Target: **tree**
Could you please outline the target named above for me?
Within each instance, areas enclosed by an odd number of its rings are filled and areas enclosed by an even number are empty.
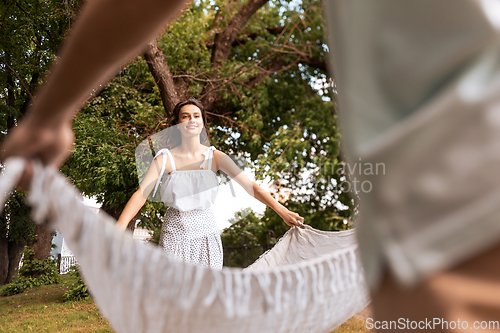
[[[23,116],[37,87],[48,69],[49,64],[55,59],[55,53],[73,19],[76,15],[77,9],[82,1],[73,1],[52,0],[48,1],[34,0],[4,0],[0,5],[0,142]],[[35,257],[42,260],[50,254],[51,234],[43,228],[39,227],[35,232],[35,227],[29,218],[29,210],[24,201],[24,194],[17,191],[6,205],[5,211],[0,218],[0,285],[9,282],[14,274],[18,264],[21,251],[27,243],[34,242],[33,246],[36,250]]]
[[[0,215],[0,285],[7,284],[11,282],[16,273],[22,251],[27,244],[32,243],[35,237],[35,226],[29,217],[30,211],[29,207],[25,204],[24,199],[25,195],[21,192],[15,191],[4,207],[4,211]]]
[[[136,58],[107,86],[95,92],[95,97],[82,111],[75,121],[77,141],[74,153],[63,170],[86,195],[96,195],[106,211],[117,217],[128,199],[138,186],[132,151],[138,143],[166,127],[166,120],[176,102],[192,95],[202,100],[209,114],[212,140],[219,149],[237,155],[245,155],[253,162],[261,179],[268,177],[293,189],[290,199],[285,204],[310,220],[323,220],[321,226],[330,230],[343,228],[353,206],[352,198],[339,186],[343,177],[338,171],[339,139],[334,103],[331,99],[333,84],[326,74],[326,48],[324,41],[320,2],[306,0],[299,4],[282,1],[250,0],[245,2],[229,1],[200,1],[187,8],[179,19],[170,25],[158,40],[150,43],[143,57]],[[159,221],[160,208],[157,204],[153,214],[146,216],[146,209],[140,213],[141,221]],[[276,217],[269,213],[266,217],[271,220]]]
[[[231,226],[225,229],[221,236],[224,249],[224,266],[237,267],[246,267],[257,259],[263,252],[271,247],[276,241],[272,231],[268,229],[261,220],[253,212],[250,208],[246,208],[234,214],[234,218],[229,219]]]

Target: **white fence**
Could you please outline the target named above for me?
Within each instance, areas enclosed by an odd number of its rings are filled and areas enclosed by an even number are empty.
[[[65,274],[69,272],[71,266],[74,266],[78,264],[78,263],[75,256],[63,256],[59,255],[59,273],[61,274]]]

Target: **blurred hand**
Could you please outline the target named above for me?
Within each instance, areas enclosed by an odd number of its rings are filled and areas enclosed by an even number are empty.
[[[3,162],[8,158],[13,156],[20,157],[30,160],[38,159],[45,165],[50,165],[59,168],[65,161],[71,152],[75,138],[70,121],[63,121],[49,125],[38,122],[31,118],[27,115],[25,119],[19,123],[17,127],[13,128],[0,147],[0,158]],[[31,173],[27,170],[21,179],[20,186],[27,189],[31,178]]]

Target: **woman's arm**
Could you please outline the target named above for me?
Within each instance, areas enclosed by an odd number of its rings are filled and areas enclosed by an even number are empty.
[[[162,166],[164,156],[160,155],[159,157],[154,160],[149,169],[146,175],[139,188],[132,196],[127,203],[118,220],[117,225],[123,230],[125,230],[131,219],[135,217],[139,211],[143,206],[156,183],[160,174]]]
[[[225,154],[219,151],[214,152],[217,168],[225,173],[243,187],[247,193],[274,210],[283,220],[285,223],[293,228],[297,227],[304,228],[303,224],[304,218],[298,214],[289,210],[277,201],[266,191],[257,184],[249,179],[239,167]]]
[[[127,203],[119,218],[116,223],[120,229],[125,230],[131,220],[135,217],[146,201],[146,198],[142,194],[141,190],[139,188],[132,196]]]

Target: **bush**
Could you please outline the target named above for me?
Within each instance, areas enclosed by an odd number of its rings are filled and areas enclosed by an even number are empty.
[[[19,270],[19,276],[36,278],[44,276],[51,278],[58,281],[59,279],[59,274],[57,268],[57,261],[53,259],[49,258],[43,260],[39,260],[34,258],[35,252],[33,248],[26,246],[23,252],[23,266]]]
[[[3,287],[0,293],[0,295],[5,296],[9,296],[21,293],[27,290],[44,285],[48,285],[52,284],[59,283],[59,279],[55,279],[52,277],[44,275],[36,278],[30,277],[23,277],[21,276],[11,283]]]
[[[77,280],[63,296],[63,301],[73,301],[77,300],[88,299],[91,297],[88,291],[88,289],[81,276],[77,267],[72,265],[68,274],[77,277]]]
[[[19,270],[18,277],[11,283],[3,287],[0,293],[3,296],[11,296],[39,286],[59,283],[60,279],[60,276],[57,270],[57,261],[50,258],[43,260],[34,259],[34,250],[30,247],[26,246],[23,252],[23,265]]]

